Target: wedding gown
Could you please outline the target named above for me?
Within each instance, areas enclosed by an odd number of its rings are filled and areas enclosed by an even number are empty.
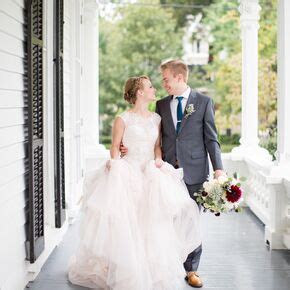
[[[182,179],[183,173],[182,169],[175,169],[165,161],[161,168],[156,167],[154,161],[154,146],[158,136],[158,128],[161,118],[156,112],[145,118],[133,112],[125,112],[120,115],[125,124],[123,143],[128,149],[128,153],[123,159],[113,160],[109,171],[104,167],[90,174],[85,180],[83,208],[84,212],[81,228],[81,241],[77,251],[70,261],[68,276],[70,281],[75,284],[94,289],[135,290],[175,290],[184,288],[184,272],[183,264],[188,254],[201,244],[199,225],[199,210],[197,204],[190,197]]]

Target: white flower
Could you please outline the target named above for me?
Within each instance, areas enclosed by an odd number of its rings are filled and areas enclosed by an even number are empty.
[[[233,203],[231,203],[227,201],[225,203],[225,209],[228,211],[232,210],[234,208]]]
[[[221,185],[228,181],[228,178],[225,176],[222,175],[217,178],[219,179],[217,179],[219,184]]]
[[[207,181],[208,182],[204,182],[203,185],[204,189],[206,192],[210,192],[212,185],[211,183]]]
[[[194,107],[194,104],[189,104],[186,108],[185,110],[186,112],[185,118],[189,117],[190,115],[196,111]]]

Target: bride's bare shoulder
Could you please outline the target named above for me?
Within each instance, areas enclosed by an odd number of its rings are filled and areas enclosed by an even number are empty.
[[[116,122],[123,122],[126,126],[126,124],[128,121],[129,115],[128,111],[125,111],[121,113],[116,116],[115,121]]]

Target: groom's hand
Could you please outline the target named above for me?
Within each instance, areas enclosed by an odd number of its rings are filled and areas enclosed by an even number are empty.
[[[124,146],[122,142],[121,142],[119,150],[120,150],[121,154],[121,158],[125,156],[128,152],[128,148]]]
[[[217,170],[215,170],[214,174],[214,178],[217,179],[221,176],[227,176],[227,175],[223,170],[219,169]]]

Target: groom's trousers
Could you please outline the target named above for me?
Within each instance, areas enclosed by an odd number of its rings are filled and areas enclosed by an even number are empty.
[[[202,243],[201,245],[192,251],[188,256],[185,262],[184,263],[184,268],[186,272],[195,271],[197,271],[199,265],[200,259],[202,252]],[[203,184],[202,183],[200,184],[188,185],[186,184],[188,190],[191,198],[195,200],[196,198],[193,193],[199,191],[202,187]],[[200,210],[200,206],[199,204],[199,208]]]

